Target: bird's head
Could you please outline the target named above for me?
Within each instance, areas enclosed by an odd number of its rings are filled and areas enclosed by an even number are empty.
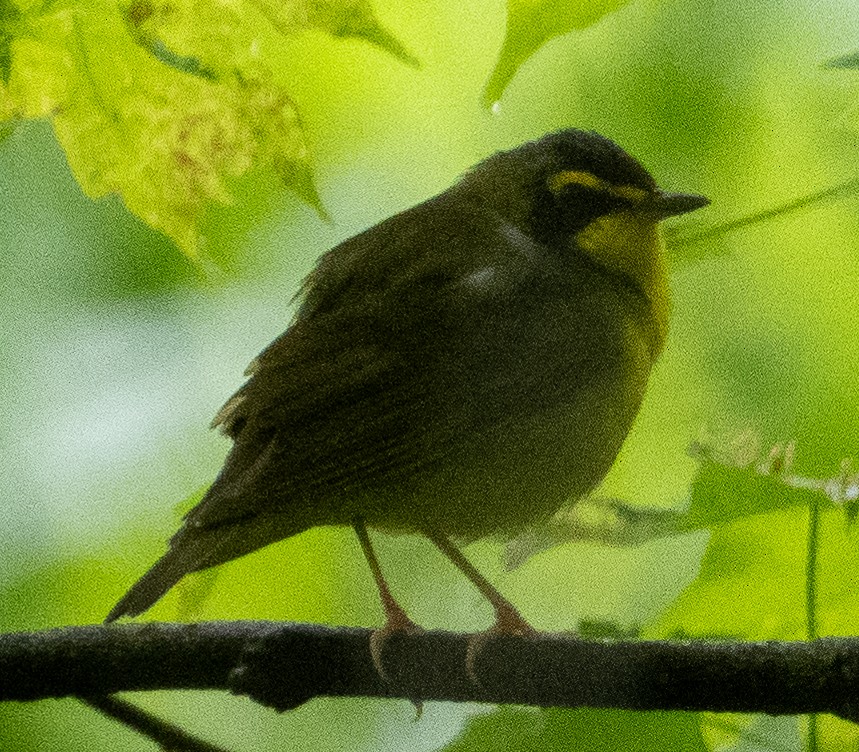
[[[710,200],[696,194],[666,192],[660,189],[651,175],[638,161],[612,141],[594,132],[566,128],[507,151],[499,152],[479,163],[465,177],[463,183],[485,194],[501,214],[542,243],[561,242],[578,235],[595,221],[605,216],[621,214],[634,215],[652,224],[706,206]]]
[[[663,241],[658,225],[664,219],[689,212],[707,205],[710,201],[701,195],[664,192],[645,168],[614,142],[594,132],[567,129],[552,133],[508,151],[495,154],[472,169],[463,182],[482,193],[499,214],[537,242],[564,252],[583,253],[600,266],[631,281],[650,301],[659,331],[659,350],[666,334],[669,305],[663,258]]]

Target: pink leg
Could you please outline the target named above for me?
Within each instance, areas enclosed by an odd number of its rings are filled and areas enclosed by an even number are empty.
[[[385,625],[372,633],[370,640],[370,648],[373,661],[378,672],[384,679],[388,678],[382,666],[382,651],[385,641],[390,635],[398,633],[413,633],[422,631],[420,627],[411,620],[393,596],[384,577],[364,523],[362,519],[356,517],[353,526],[361,545],[377,586],[385,615]]]
[[[499,635],[523,636],[536,634],[536,630],[521,616],[516,608],[479,572],[444,534],[434,530],[423,530],[424,535],[436,545],[438,549],[454,563],[477,588],[495,609],[495,624],[489,630],[472,636],[469,641],[466,662],[466,667],[469,675],[475,683],[480,684],[475,674],[475,659],[489,638]]]

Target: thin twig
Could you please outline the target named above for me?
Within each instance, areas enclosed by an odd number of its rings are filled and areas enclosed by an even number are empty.
[[[103,714],[127,726],[133,730],[157,743],[167,752],[230,752],[224,748],[210,743],[192,735],[180,728],[126,701],[114,696],[80,697],[81,702],[97,710]]]
[[[743,217],[723,223],[701,231],[674,235],[670,239],[671,249],[687,248],[720,237],[737,230],[819,204],[831,200],[859,192],[859,177],[855,177],[836,185],[820,190],[773,208],[753,213]],[[692,254],[677,255],[677,261],[691,261],[696,257]],[[729,250],[725,249],[721,252],[725,253]]]
[[[820,511],[819,502],[816,496],[812,496],[809,501],[809,517],[807,539],[805,589],[806,635],[808,640],[814,640],[818,638],[817,616],[817,568],[818,556]],[[813,713],[808,716],[808,728],[806,748],[808,752],[818,752],[819,744],[819,718],[818,714]]]

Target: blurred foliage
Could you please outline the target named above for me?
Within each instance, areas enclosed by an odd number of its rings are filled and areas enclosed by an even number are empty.
[[[593,541],[612,546],[638,546],[658,538],[708,529],[714,530],[732,522],[779,510],[805,510],[816,504],[825,504],[841,509],[847,525],[855,523],[859,501],[859,471],[851,459],[844,459],[833,477],[813,478],[793,474],[792,467],[796,448],[794,444],[775,445],[763,456],[758,439],[753,432],[745,431],[722,446],[711,446],[698,441],[690,445],[689,452],[700,464],[690,486],[687,506],[683,510],[632,505],[617,499],[608,499],[595,495],[564,507],[550,519],[524,529],[505,544],[504,561],[508,569],[514,569],[544,550],[573,541]]]
[[[428,4],[336,2],[100,2],[0,0],[0,118],[15,128],[0,144],[0,386],[0,507],[5,519],[0,565],[0,630],[98,622],[130,583],[159,555],[176,525],[175,501],[195,495],[219,468],[227,443],[203,430],[253,356],[288,325],[293,292],[319,253],[340,240],[444,188],[481,156],[563,126],[591,127],[615,139],[643,161],[666,188],[707,193],[714,205],[669,229],[674,315],[670,344],[655,371],[642,414],[597,498],[614,501],[589,522],[626,521],[637,545],[608,547],[569,534],[528,550],[516,571],[504,571],[498,542],[478,541],[467,554],[539,627],[647,637],[800,638],[807,634],[808,552],[817,551],[816,628],[823,635],[855,634],[858,565],[850,457],[859,455],[859,278],[855,119],[859,82],[849,56],[859,40],[859,12],[846,0],[798,0],[776,5],[694,0],[581,3],[434,0]],[[594,711],[491,710],[431,702],[418,724],[408,702],[319,699],[284,717],[214,693],[152,693],[139,702],[231,748],[371,751],[506,748],[799,750],[806,732],[804,719]],[[374,626],[382,618],[370,575],[350,531],[320,528],[184,582],[145,618],[276,618]],[[429,627],[477,630],[490,623],[491,610],[424,540],[373,535],[390,584],[413,619]],[[150,750],[150,745],[70,700],[0,707],[0,750]],[[308,176],[312,153],[313,184],[334,222],[326,223],[281,186],[291,164]],[[856,749],[858,727],[825,716],[820,723],[820,750]],[[188,143],[187,156],[201,171],[186,175],[169,159],[187,121],[206,124]],[[739,436],[720,453],[687,454],[690,440]],[[152,226],[199,253],[194,263]],[[809,540],[810,505],[821,514],[817,539]],[[489,115],[480,103],[498,98],[503,102]]]
[[[778,716],[703,713],[701,719],[702,735],[709,750],[723,749],[735,752],[772,752],[803,749],[797,717]]]
[[[845,55],[834,58],[826,62],[826,67],[835,69],[839,68],[844,69],[859,69],[859,52],[855,52],[850,54]]]
[[[512,752],[554,751],[601,752],[605,750],[628,750],[632,752],[662,752],[666,750],[683,750],[687,752],[704,752],[708,749],[703,742],[697,714],[689,713],[644,713],[627,711],[583,709],[569,711],[559,710],[518,710],[505,708],[473,720],[461,737],[445,748],[445,752],[486,752],[502,749]]]

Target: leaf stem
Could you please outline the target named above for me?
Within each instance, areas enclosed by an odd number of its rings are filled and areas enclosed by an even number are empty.
[[[819,523],[819,504],[816,497],[811,497],[809,501],[809,518],[807,538],[805,607],[806,615],[806,638],[811,641],[819,637],[818,630],[816,609],[817,603],[817,575],[818,553]]]

